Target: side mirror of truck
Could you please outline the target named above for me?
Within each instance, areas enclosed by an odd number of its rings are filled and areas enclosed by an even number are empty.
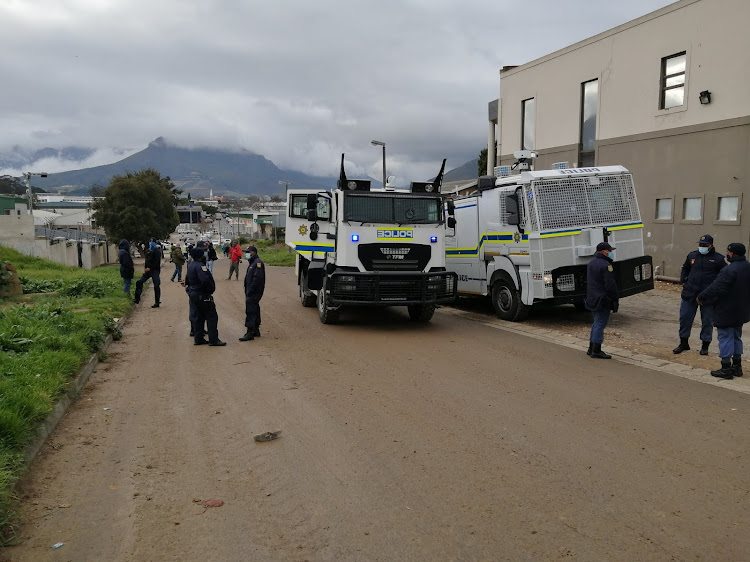
[[[455,228],[456,224],[456,220],[455,217],[451,216],[447,218],[447,227],[452,229]]]
[[[306,211],[306,219],[309,221],[316,221],[317,219],[315,207]]]
[[[447,203],[447,211],[449,215],[453,215],[455,212],[455,205],[453,200],[448,200]]]
[[[510,225],[519,225],[520,221],[519,206],[518,196],[516,193],[506,196],[506,201],[507,223]]]
[[[308,210],[312,210],[316,209],[317,205],[317,201],[318,199],[317,194],[311,193],[313,194],[307,194],[307,199],[306,206]]]

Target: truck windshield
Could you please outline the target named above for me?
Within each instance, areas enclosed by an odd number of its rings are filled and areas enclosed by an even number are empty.
[[[416,223],[439,223],[441,219],[442,204],[440,198],[432,197],[416,197],[409,194],[361,194],[347,193],[344,202],[344,220],[349,221],[373,223],[394,223],[399,224]]]

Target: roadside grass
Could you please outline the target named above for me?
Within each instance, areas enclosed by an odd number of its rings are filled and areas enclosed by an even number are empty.
[[[275,245],[272,240],[256,240],[240,237],[240,242],[243,249],[252,244],[257,248],[258,254],[265,264],[272,266],[294,266],[295,262],[295,252],[283,242],[277,242]]]
[[[52,411],[60,395],[65,392],[82,365],[101,348],[110,333],[116,340],[122,335],[115,319],[122,316],[132,307],[130,297],[124,294],[118,267],[105,267],[87,271],[27,256],[0,245],[0,261],[9,261],[16,267],[22,286],[24,296],[0,300],[0,546],[13,540],[13,487],[23,469],[25,449],[33,439],[38,426]]]

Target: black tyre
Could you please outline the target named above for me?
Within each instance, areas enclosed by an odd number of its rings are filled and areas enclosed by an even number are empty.
[[[328,305],[327,293],[326,288],[326,283],[318,292],[317,297],[317,305],[320,321],[324,324],[333,324],[337,322],[339,318],[339,310],[331,310]]]
[[[522,303],[520,293],[507,275],[503,275],[494,282],[492,286],[492,303],[497,316],[504,320],[516,322],[525,320],[528,315],[530,307]]]
[[[299,285],[299,294],[301,303],[303,307],[312,307],[316,306],[316,295],[308,289],[307,276],[306,272],[302,272],[300,276]]]
[[[437,307],[433,304],[416,304],[407,306],[408,312],[411,320],[415,322],[429,322],[433,316],[433,315]]]

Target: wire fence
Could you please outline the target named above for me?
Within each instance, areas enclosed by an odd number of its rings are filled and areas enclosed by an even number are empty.
[[[55,238],[65,238],[66,240],[85,241],[91,243],[106,242],[108,238],[103,234],[99,234],[76,229],[66,228],[51,228],[44,226],[35,226],[35,236],[39,237],[43,236],[51,240]]]

